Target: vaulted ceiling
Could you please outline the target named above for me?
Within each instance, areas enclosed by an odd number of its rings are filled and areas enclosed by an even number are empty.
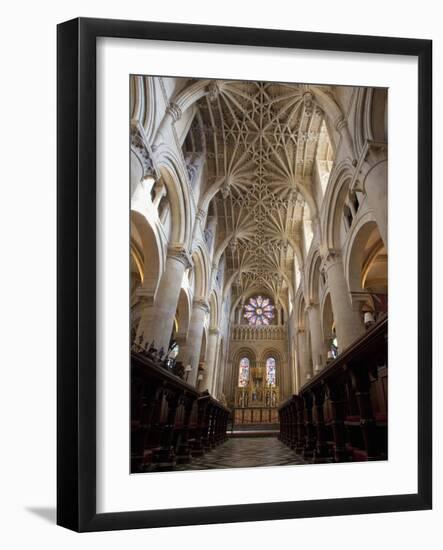
[[[316,104],[307,86],[281,83],[230,81],[213,81],[212,93],[200,99],[197,105],[198,110],[186,146],[187,150],[204,151],[209,185],[220,181],[221,189],[214,199],[217,215],[218,250],[225,253],[226,266],[233,279],[235,294],[246,294],[253,289],[270,292],[276,299],[287,291],[293,280],[294,257],[302,248],[300,231],[304,210],[310,211],[306,204],[315,205],[311,178],[317,150],[327,148],[323,112]]]

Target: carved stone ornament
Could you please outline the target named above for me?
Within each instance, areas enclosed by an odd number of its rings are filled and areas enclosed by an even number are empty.
[[[210,309],[209,305],[207,301],[203,299],[195,299],[193,302],[193,307],[199,309],[203,310],[205,313],[209,313]]]
[[[168,248],[167,258],[172,258],[180,262],[185,266],[185,270],[193,266],[192,259],[188,251],[183,247],[179,245],[173,245]]]
[[[156,179],[157,175],[152,155],[150,150],[144,138],[142,131],[138,125],[132,123],[131,128],[131,149],[139,160],[143,168],[143,178],[151,177]]]
[[[219,93],[219,86],[216,80],[212,80],[208,86],[208,98],[211,103],[215,102],[218,97]]]
[[[182,114],[181,108],[175,103],[171,102],[166,109],[166,111],[173,119],[174,124],[176,122],[181,118]]]
[[[307,92],[303,94],[303,101],[305,109],[305,112],[307,116],[311,116],[314,104],[313,94],[311,92]]]
[[[320,269],[325,271],[326,272],[328,271],[330,267],[336,263],[341,261],[341,256],[339,251],[332,249],[327,249],[323,255],[322,263],[321,264]]]

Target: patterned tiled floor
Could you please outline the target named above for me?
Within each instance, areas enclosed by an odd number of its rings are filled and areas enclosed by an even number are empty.
[[[195,470],[229,468],[242,468],[270,466],[276,466],[296,464],[304,464],[304,461],[299,457],[290,449],[274,437],[239,437],[229,439],[223,444],[199,458],[194,458],[191,464],[176,465],[175,470]]]

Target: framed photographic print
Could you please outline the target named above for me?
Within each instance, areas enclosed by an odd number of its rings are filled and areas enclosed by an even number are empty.
[[[432,42],[425,40],[79,18],[58,26],[58,524],[79,531],[122,529],[428,509],[432,507],[431,260],[431,88]]]

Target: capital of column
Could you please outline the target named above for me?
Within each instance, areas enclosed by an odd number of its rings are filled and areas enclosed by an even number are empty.
[[[134,122],[131,125],[131,150],[139,160],[143,170],[143,179],[150,177],[156,179],[158,175],[155,166],[151,150],[147,144],[145,139],[144,132],[138,123]]]
[[[326,272],[328,271],[330,267],[340,262],[341,262],[341,255],[339,251],[334,249],[327,249],[323,255],[322,262],[320,268],[320,269],[325,271]]]
[[[220,331],[219,329],[215,327],[216,328],[210,328],[209,331],[209,335],[213,335],[216,336],[220,335]]]
[[[181,108],[175,103],[171,102],[166,109],[166,111],[173,119],[174,124],[176,122],[181,118],[182,114]]]
[[[370,140],[367,140],[364,149],[364,160],[372,165],[383,161],[387,160],[387,152],[388,146],[386,142],[382,142]]]
[[[307,303],[305,307],[305,311],[309,313],[309,311],[315,309],[319,304],[313,301],[311,301]]]
[[[168,248],[167,257],[171,258],[180,262],[185,266],[185,269],[192,267],[192,259],[187,249],[182,246],[178,245],[172,245]]]
[[[210,102],[214,102],[217,98],[219,94],[219,85],[217,80],[213,80],[209,83],[208,88],[208,97]]]
[[[206,212],[204,209],[200,208],[198,208],[197,212],[196,217],[199,221],[201,224],[205,218]]]
[[[347,127],[347,122],[345,117],[341,116],[335,121],[335,126],[336,130],[340,133]]]
[[[302,98],[305,110],[306,115],[309,116],[313,113],[312,112],[314,104],[314,97],[311,91],[307,91],[303,94]]]
[[[206,313],[208,313],[210,309],[207,301],[203,299],[195,299],[193,302],[193,308],[195,308],[200,309]]]
[[[353,178],[350,184],[350,190],[355,191],[357,190],[363,193],[366,193],[363,183],[368,172],[372,168],[377,164],[387,161],[387,154],[388,146],[386,142],[379,142],[371,140],[367,140],[364,145],[359,158],[355,165],[355,170]]]

